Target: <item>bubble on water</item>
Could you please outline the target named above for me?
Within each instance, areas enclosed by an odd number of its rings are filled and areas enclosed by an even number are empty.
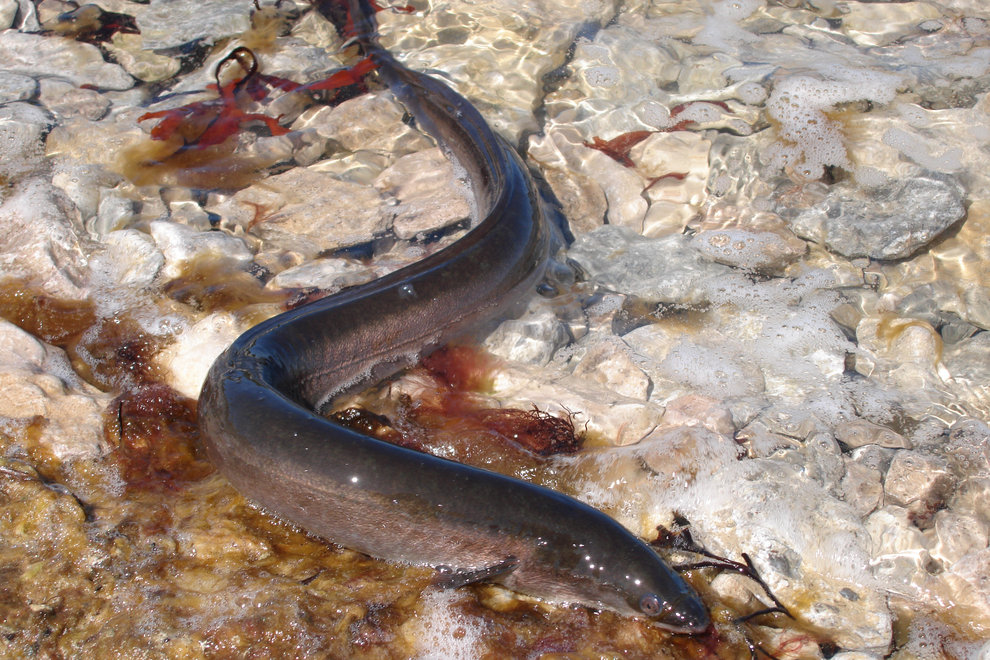
[[[483,619],[466,614],[456,609],[456,602],[464,598],[459,592],[452,590],[434,590],[424,593],[422,600],[422,613],[418,616],[414,627],[415,641],[418,652],[416,656],[419,660],[470,660],[484,656],[487,649],[483,642],[485,623]]]

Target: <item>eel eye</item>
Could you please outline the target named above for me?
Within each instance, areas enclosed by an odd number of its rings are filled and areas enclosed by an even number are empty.
[[[659,598],[653,593],[647,593],[640,598],[639,605],[640,611],[647,616],[652,617],[660,615],[663,610],[663,604]]]

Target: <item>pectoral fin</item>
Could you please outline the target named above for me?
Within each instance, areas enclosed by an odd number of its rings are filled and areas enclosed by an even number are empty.
[[[438,573],[433,583],[445,589],[452,589],[479,582],[494,581],[498,578],[511,573],[519,564],[519,560],[514,556],[510,556],[496,564],[475,569],[456,569],[446,566],[437,567]]]

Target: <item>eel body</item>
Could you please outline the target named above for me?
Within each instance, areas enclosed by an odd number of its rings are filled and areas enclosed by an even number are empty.
[[[322,538],[382,559],[436,567],[450,586],[484,579],[551,602],[579,604],[652,619],[657,625],[679,632],[699,632],[709,627],[709,614],[694,591],[646,544],[604,513],[563,494],[506,476],[385,443],[338,424],[313,412],[336,395],[387,377],[453,337],[503,313],[539,280],[548,256],[549,238],[533,183],[515,151],[497,138],[469,102],[432,77],[407,69],[377,44],[373,12],[363,1],[353,0],[350,7],[360,44],[393,94],[470,177],[481,221],[459,241],[425,259],[389,275],[279,315],[246,331],[213,364],[200,395],[199,419],[207,453],[223,475],[248,499]]]

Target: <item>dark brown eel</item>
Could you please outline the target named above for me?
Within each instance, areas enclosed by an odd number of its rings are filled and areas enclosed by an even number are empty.
[[[503,313],[542,277],[550,242],[533,182],[516,152],[496,137],[473,106],[440,81],[406,68],[378,45],[373,12],[362,0],[351,0],[358,41],[395,97],[469,175],[482,221],[459,241],[419,262],[374,281],[278,315],[242,334],[213,364],[200,394],[199,417],[208,455],[228,481],[253,502],[327,540],[385,560],[437,567],[444,584],[455,586],[484,579],[550,602],[578,604],[646,618],[671,631],[697,633],[709,628],[709,614],[694,590],[640,539],[605,514],[570,497],[524,481],[383,442],[340,425],[313,412],[335,396],[392,375],[451,338]]]

